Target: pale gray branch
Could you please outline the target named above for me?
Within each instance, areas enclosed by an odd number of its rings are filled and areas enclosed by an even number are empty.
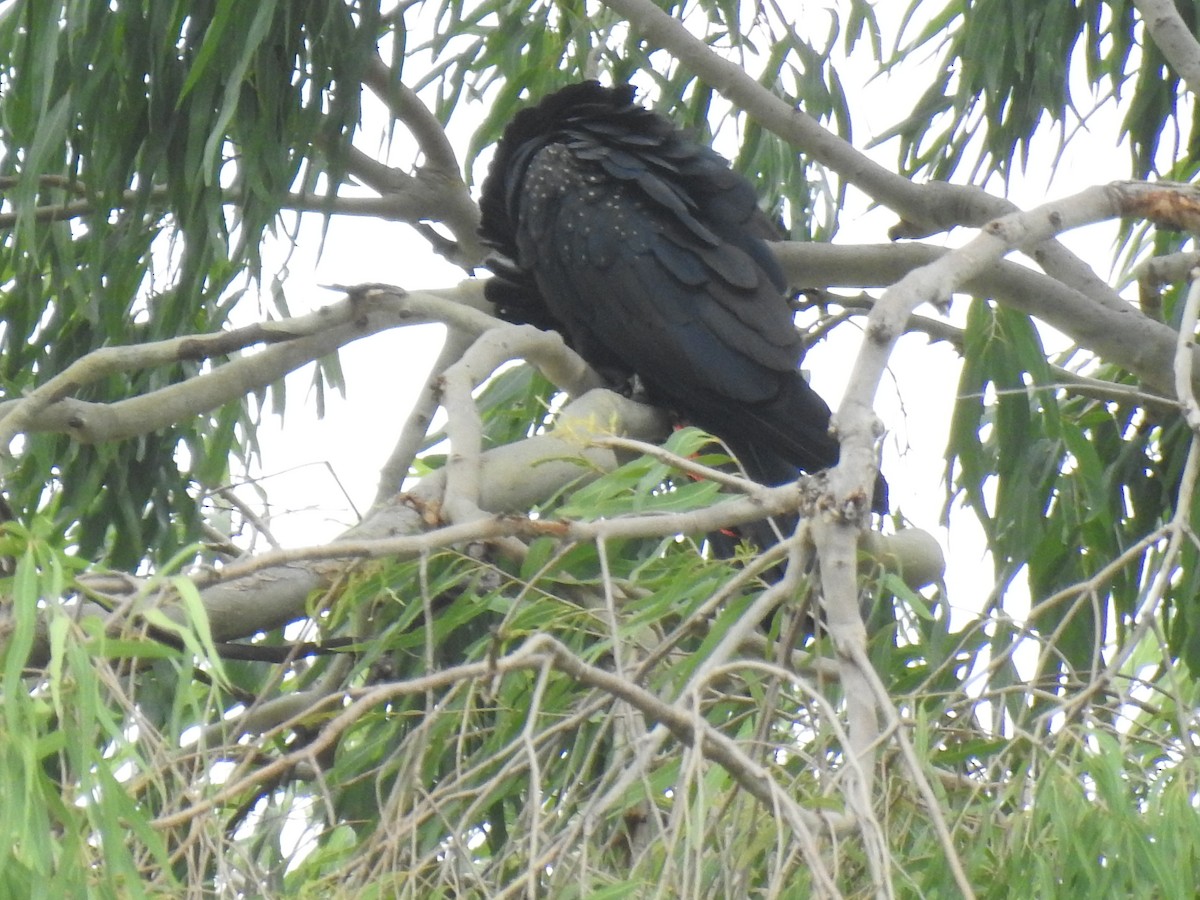
[[[347,149],[330,148],[347,154],[339,161],[361,181],[379,192],[378,206],[387,209],[387,217],[418,224],[424,233],[424,223],[435,221],[444,224],[453,235],[453,241],[434,241],[435,249],[469,270],[483,261],[484,251],[477,234],[480,213],[466,186],[456,154],[441,124],[413,91],[401,82],[377,52],[364,67],[364,82],[388,107],[393,117],[405,124],[424,156],[424,162],[413,176],[385,165],[352,147]],[[341,205],[342,198],[333,198],[343,210],[355,204]]]
[[[842,442],[840,462],[829,472],[830,499],[813,522],[813,533],[820,561],[826,622],[843,666],[842,683],[846,691],[853,753],[863,762],[863,770],[869,772],[880,734],[878,712],[867,672],[861,670],[866,634],[858,610],[855,553],[864,513],[857,498],[869,496],[877,465],[875,442],[880,427],[871,407],[891,352],[913,311],[922,303],[943,304],[960,286],[995,266],[1008,253],[1042,243],[1070,228],[1120,215],[1173,207],[1164,201],[1162,186],[1122,184],[1091,188],[1061,202],[1048,204],[1025,213],[1014,213],[989,223],[970,243],[910,272],[885,292],[870,313],[864,341],[834,421]],[[1166,188],[1167,196],[1186,206],[1190,199],[1190,187]],[[1107,336],[1109,341],[1130,340],[1127,332]]]
[[[436,507],[445,489],[445,472],[439,471],[427,476],[408,496],[414,503],[402,502],[401,498],[375,506],[361,522],[348,530],[338,541],[324,547],[278,552],[230,564],[241,567],[198,576],[199,583],[211,582],[215,573],[223,578],[202,588],[201,594],[216,641],[225,641],[269,631],[309,614],[308,597],[332,584],[346,569],[346,560],[375,557],[393,552],[405,555],[456,542],[506,536],[518,530],[506,519],[493,519],[425,534],[432,525],[423,518],[421,507]],[[573,482],[581,484],[615,468],[621,461],[613,451],[587,446],[589,433],[620,433],[651,440],[666,433],[667,421],[657,410],[608,391],[592,391],[562,410],[554,431],[486,452],[481,459],[484,488],[479,499],[482,507],[492,513],[521,513]],[[142,589],[146,580],[127,576],[84,576],[83,582],[113,597],[128,596]],[[99,606],[90,610],[103,614]]]
[[[418,395],[417,399],[405,420],[399,437],[388,459],[381,469],[375,504],[386,502],[400,491],[420,448],[428,433],[439,404],[441,378],[447,367],[459,359],[475,338],[455,329],[448,329],[443,346]]]
[[[627,17],[638,33],[653,44],[669,50],[679,61],[760,124],[903,217],[901,224],[892,229],[892,238],[916,238],[962,225],[977,226],[1015,210],[1013,203],[974,187],[938,182],[918,184],[883,167],[821,125],[803,111],[784,102],[734,62],[723,59],[679,21],[647,0],[605,0],[605,4]],[[1057,279],[1106,306],[1118,309],[1125,305],[1116,292],[1089,267],[1054,240],[1027,247],[1034,260]]]
[[[480,516],[479,498],[482,490],[480,470],[483,430],[482,421],[471,393],[507,361],[523,359],[538,367],[550,380],[575,397],[604,384],[597,374],[565,346],[560,335],[527,325],[500,325],[479,336],[461,358],[447,369],[442,379],[442,404],[447,414],[447,432],[451,449],[446,468],[446,489],[443,505],[452,522],[464,522]]]
[[[1138,376],[1149,389],[1165,395],[1173,393],[1172,361],[1176,331],[1127,304],[1116,307],[1096,303],[1093,296],[1074,289],[1038,271],[1004,260],[992,260],[953,280],[952,286],[921,298],[920,302],[941,303],[957,291],[977,296],[989,297],[1053,326],[1101,358]],[[798,287],[887,287],[898,283],[914,270],[934,264],[955,251],[916,243],[851,245],[792,242],[771,245],[793,284]]]
[[[229,334],[194,336],[147,344],[104,348],[87,355],[24,398],[0,404],[0,447],[7,447],[14,435],[24,432],[64,432],[85,443],[119,440],[150,432],[215,409],[264,388],[294,370],[360,338],[395,327],[439,321],[471,334],[481,334],[499,322],[473,305],[483,305],[480,284],[471,279],[452,289],[408,292],[383,285],[351,289],[350,297],[311,315],[241,330],[257,340],[274,342],[261,351],[232,360],[204,374],[143,395],[107,404],[73,399],[69,394],[86,384],[115,373],[130,372],[183,359],[201,358],[230,349]]]
[[[1192,30],[1184,21],[1174,0],[1134,0],[1134,5],[1142,17],[1147,30],[1170,65],[1181,77],[1194,97],[1200,96],[1200,44]]]
[[[460,168],[456,153],[440,122],[411,89],[401,81],[377,52],[367,63],[364,73],[364,84],[386,104],[394,118],[404,123],[412,134],[425,157],[425,167],[458,175]]]

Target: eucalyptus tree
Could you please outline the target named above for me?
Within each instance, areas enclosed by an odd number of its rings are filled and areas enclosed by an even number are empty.
[[[1200,67],[1194,9],[1167,3],[914,0],[905,14],[860,0],[799,11],[783,4],[630,0],[228,3],[13,0],[0,5],[0,527],[3,684],[0,883],[9,895],[504,896],[1191,895],[1196,883],[1197,596],[1195,351],[1193,97]],[[794,485],[762,487],[738,475],[722,445],[608,385],[553,334],[500,322],[484,298],[477,189],[501,129],[524,104],[583,77],[636,84],[645,101],[730,156],[789,239],[774,246],[811,350],[806,367],[846,374],[835,408],[840,464]],[[283,436],[320,417],[330,387],[370,401],[383,463],[359,521],[334,539],[284,546],[272,534],[273,496],[263,429],[286,407]],[[282,257],[309,220],[329,233],[365,216],[396,244],[394,284],[356,283],[322,308],[292,314],[297,278]],[[342,378],[361,337],[426,323],[445,329],[432,371],[374,371],[375,394]],[[799,526],[770,550],[715,554],[706,536],[772,514],[798,514]],[[945,410],[944,467],[905,449],[909,413]],[[882,522],[857,502],[882,449],[895,511]],[[1125,146],[1084,191],[1056,193],[1077,162]],[[1069,231],[1092,222],[1115,222],[1107,238],[1073,253]],[[462,276],[415,284],[416,259],[438,256]],[[284,392],[285,376],[310,371],[317,404]],[[1018,184],[1050,184],[1038,202],[1017,204]],[[416,400],[409,411],[392,403],[403,382]],[[867,102],[890,83],[889,105]]]

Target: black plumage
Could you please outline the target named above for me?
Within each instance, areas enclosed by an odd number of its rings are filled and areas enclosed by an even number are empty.
[[[503,319],[559,331],[579,354],[615,384],[625,384],[636,374],[651,401],[723,439],[755,479],[774,485],[836,463],[839,445],[829,430],[831,411],[797,369],[803,348],[785,292],[786,281],[766,242],[773,233],[750,184],[714,151],[691,140],[665,117],[634,104],[632,85],[607,88],[591,80],[566,87],[517,114],[505,130],[482,188],[480,236],[495,252],[489,264],[495,274],[484,290]]]

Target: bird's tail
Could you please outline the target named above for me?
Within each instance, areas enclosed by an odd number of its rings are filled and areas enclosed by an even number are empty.
[[[802,474],[820,471],[837,464],[840,448],[838,441],[829,430],[831,415],[829,407],[798,373],[796,379],[773,403],[762,406],[744,405],[721,413],[724,422],[740,420],[740,426],[726,430],[726,442],[749,478],[762,484],[776,486],[797,480]],[[709,534],[708,539],[714,554],[721,557],[731,557],[740,542],[747,541],[764,551],[793,532],[799,519],[793,514],[746,524],[725,532]],[[871,510],[882,514],[888,511],[888,489],[886,479],[879,473],[873,491]],[[734,434],[753,435],[755,439],[735,438]]]

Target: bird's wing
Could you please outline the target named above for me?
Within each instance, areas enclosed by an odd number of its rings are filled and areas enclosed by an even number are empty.
[[[481,236],[508,262],[495,263],[487,291],[502,317],[558,329],[585,359],[618,381],[637,373],[652,399],[726,440],[766,480],[791,478],[790,466],[812,471],[835,463],[839,445],[829,432],[830,410],[797,371],[802,347],[784,291],[785,280],[764,239],[769,228],[750,185],[715,152],[692,141],[662,116],[634,105],[629,86],[610,89],[591,82],[567,87],[517,115],[505,132],[483,188]]]
[[[766,273],[745,250],[725,240],[684,205],[668,182],[636,167],[629,157],[618,160],[628,177],[615,177],[609,167],[578,157],[570,146],[556,142],[539,149],[525,170],[518,205],[515,252],[521,268],[530,271],[547,306],[585,356],[584,348],[599,344],[622,359],[629,368],[670,396],[673,384],[714,392],[746,404],[768,402],[777,391],[779,374],[795,371],[802,350],[788,303]]]

